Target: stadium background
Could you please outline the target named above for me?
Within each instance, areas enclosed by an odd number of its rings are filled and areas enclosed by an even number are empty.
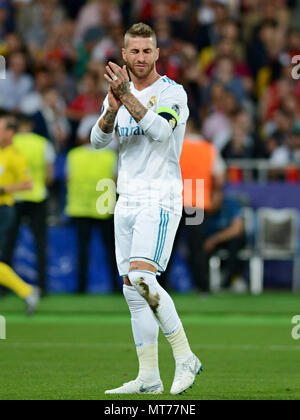
[[[299,18],[300,12],[298,2],[283,0],[261,2],[256,0],[157,1],[145,0],[135,1],[118,1],[0,0],[0,53],[7,58],[7,72],[11,72],[11,57],[20,50],[26,59],[24,74],[27,84],[23,91],[8,94],[4,86],[8,81],[0,80],[0,107],[12,111],[19,110],[35,118],[37,132],[46,134],[56,150],[55,183],[50,193],[47,288],[54,292],[71,292],[76,290],[76,237],[72,225],[64,213],[65,195],[65,173],[66,155],[76,144],[78,127],[82,118],[99,112],[101,102],[107,90],[102,77],[104,64],[110,59],[119,61],[123,30],[134,22],[143,21],[152,25],[157,33],[161,56],[158,66],[158,71],[183,84],[188,92],[191,115],[199,124],[199,130],[205,138],[217,145],[228,164],[228,192],[242,195],[248,206],[255,211],[260,207],[295,208],[300,212],[299,175],[299,154],[289,146],[289,132],[298,119],[300,110],[300,83],[292,78],[292,58],[300,52]],[[110,274],[106,267],[105,245],[95,234],[91,246],[91,262],[89,270],[89,291],[93,293],[107,293],[112,289]],[[34,284],[37,277],[33,239],[27,227],[22,229],[14,257],[14,268],[26,280]],[[293,266],[290,261],[279,262],[266,262],[265,286],[291,288]],[[172,275],[174,290],[189,291],[193,286],[188,265],[178,249]],[[47,88],[53,88],[54,104],[41,93],[41,103],[34,109],[28,106],[31,95],[38,90],[38,74],[45,69],[48,77]],[[42,129],[36,116],[46,108],[53,108],[52,130]],[[239,125],[235,116],[240,109],[245,110],[249,122],[246,128]],[[100,75],[99,79],[87,80],[85,76],[91,72]],[[239,132],[236,146],[233,137],[233,128]]]

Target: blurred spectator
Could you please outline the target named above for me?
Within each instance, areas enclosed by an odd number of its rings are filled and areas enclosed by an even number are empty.
[[[18,8],[17,25],[18,31],[22,36],[28,47],[32,55],[36,58],[42,53],[43,49],[52,33],[52,32],[57,25],[61,23],[64,18],[65,14],[64,8],[59,0],[51,0],[49,1],[32,1],[28,4],[23,4]]]
[[[274,22],[275,25],[279,27],[284,28],[289,24],[290,13],[287,7],[287,1],[283,0],[265,0],[263,3],[259,0],[244,0],[243,3],[242,27],[243,33],[243,38],[246,43],[250,43],[254,36],[259,33],[259,29],[262,27],[262,23],[267,23]],[[264,35],[260,34],[261,38],[263,42],[268,39]]]
[[[8,69],[6,73],[6,80],[0,80],[0,106],[4,109],[10,111],[18,110],[19,105],[21,101],[33,88],[33,80],[31,76],[27,72],[27,67],[26,56],[21,52],[15,52],[9,57],[8,62]]]
[[[72,66],[76,62],[77,58],[76,48],[74,43],[75,23],[73,20],[67,18],[55,26],[49,35],[43,49],[43,52],[40,53],[40,57],[48,62],[54,61],[59,62],[63,62],[67,66]]]
[[[220,83],[222,83],[225,88],[229,91],[234,94],[237,100],[241,103],[246,99],[246,92],[241,77],[235,74],[235,64],[232,58],[224,56],[225,57],[220,57],[217,61],[215,70],[214,79]]]
[[[293,125],[291,132],[286,143],[279,147],[275,149],[271,155],[270,161],[273,168],[285,168],[293,164],[300,165],[300,123],[299,121]]]
[[[220,83],[216,83],[211,86],[210,99],[211,108],[207,117],[203,120],[202,132],[204,136],[207,140],[212,141],[215,145],[217,142],[218,136],[225,133],[230,133],[232,125],[232,120],[238,108],[238,102],[233,94],[225,90],[224,86]]]
[[[97,73],[91,72],[87,72],[82,81],[81,92],[69,105],[66,112],[67,117],[72,120],[79,121],[86,116],[90,114],[95,114],[99,112],[100,106],[106,96],[103,92],[99,92],[99,78]]]
[[[10,32],[5,36],[5,40],[1,48],[1,54],[7,57],[11,56],[14,53],[18,52],[22,52],[26,54],[28,54],[27,50],[25,46],[22,41],[21,37],[16,33],[14,32]]]
[[[88,67],[89,62],[92,56],[93,52],[95,48],[103,38],[104,34],[99,27],[92,27],[87,30],[84,35],[82,40],[78,44],[76,47],[77,60],[73,69],[74,75],[78,78],[83,77]]]
[[[69,122],[65,116],[66,105],[62,97],[61,97],[56,89],[51,87],[43,91],[41,98],[42,100],[42,107],[37,113],[33,115],[34,124],[34,132],[48,138],[53,144],[56,151],[60,151],[65,150],[71,131],[71,127]]]
[[[237,112],[236,116],[234,117],[232,127],[232,131],[228,137],[223,140],[225,144],[222,149],[222,156],[226,159],[249,159],[257,157],[256,152],[256,144],[255,139],[253,136],[253,130],[251,118],[250,114],[246,110],[242,110]]]
[[[107,0],[89,0],[81,9],[78,16],[75,33],[75,37],[76,41],[80,41],[88,29],[95,27],[98,27],[102,29],[107,29],[116,24],[120,23],[122,19],[120,11],[111,1]]]
[[[227,20],[229,16],[229,12],[226,0],[213,0],[211,1],[206,1],[204,4],[205,9],[200,9],[198,14],[199,24],[195,33],[196,33],[195,41],[198,48],[200,50],[208,46],[217,45],[220,41],[222,37],[223,24]]]
[[[105,63],[110,60],[119,60],[120,52],[123,46],[123,39],[124,33],[122,25],[113,25],[106,33],[103,37],[94,47],[91,53],[91,59],[96,62]]]
[[[182,62],[181,67],[181,82],[185,87],[188,97],[188,101],[190,109],[190,114],[192,118],[196,120],[201,119],[203,115],[201,107],[201,99],[202,101],[201,93],[206,80],[204,73],[202,72],[198,62],[198,53],[196,48],[193,44],[189,43],[185,43],[181,48],[182,54],[181,58]]]
[[[37,70],[34,74],[34,90],[33,90],[26,94],[20,102],[19,107],[19,111],[27,115],[31,116],[38,112],[42,110],[43,102],[42,96],[43,92],[51,87],[53,83],[52,76],[49,70],[45,67],[44,67]]]
[[[239,251],[245,246],[245,239],[244,224],[241,207],[238,201],[232,198],[224,197],[224,193],[218,193],[218,203],[216,199],[214,210],[209,219],[206,225],[206,236],[207,238],[204,243],[204,250],[208,259],[219,250],[223,249],[228,251],[228,258],[222,271],[223,276],[222,283],[222,288],[228,288],[233,280],[243,275],[244,264],[239,260],[238,255]]]
[[[212,47],[208,47],[202,50],[199,56],[199,63],[200,67],[205,73],[210,78],[215,76],[217,72],[217,66],[220,58],[227,58],[232,62],[234,77],[240,79],[247,94],[253,95],[254,84],[253,79],[252,72],[246,60],[245,50],[238,40],[228,34],[228,36],[224,37],[217,46]],[[227,26],[233,28],[232,32],[238,33],[239,29],[235,22],[228,21]]]
[[[300,117],[300,96],[298,92],[298,95],[294,94],[290,94],[282,98],[281,107],[282,105],[282,110],[288,114],[295,120],[299,119]],[[299,93],[300,92],[299,85],[297,85],[297,89]]]
[[[177,82],[179,82],[182,69],[182,65],[179,57],[172,53],[172,42],[166,42],[158,44],[160,49],[160,55],[159,60],[157,64],[157,71],[163,75],[167,75],[171,79]]]
[[[300,54],[300,34],[294,29],[290,29],[288,34],[287,47],[287,52],[289,53],[290,57]]]
[[[269,155],[271,156],[275,150],[283,145],[287,144],[290,133],[291,128],[295,120],[293,117],[293,115],[287,112],[282,108],[281,108],[276,111],[274,118],[266,123],[263,128],[264,132],[263,132],[265,139],[266,148]]]
[[[268,121],[274,117],[275,112],[279,109],[285,98],[289,97],[294,95],[293,83],[291,78],[281,78],[273,83],[269,85],[264,94],[261,101],[260,106],[260,115],[262,122]],[[298,105],[299,108],[299,102]]]
[[[89,116],[87,125],[84,120],[78,130],[78,141],[80,145],[69,152],[67,159],[67,197],[66,214],[71,217],[76,228],[78,237],[78,272],[79,278],[78,293],[86,293],[88,288],[89,247],[93,229],[95,228],[99,231],[104,242],[110,268],[114,292],[119,291],[117,279],[113,235],[113,220],[112,216],[115,202],[115,192],[109,189],[106,195],[107,206],[101,210],[101,215],[96,207],[97,202],[102,194],[96,191],[99,181],[115,181],[117,157],[116,153],[112,150],[107,148],[96,151],[90,145],[90,131],[98,118],[97,116],[92,119]]]
[[[217,45],[210,46],[205,48],[200,51],[199,60],[201,65],[205,71],[210,68],[210,67],[217,57],[224,56],[228,56],[238,61],[245,60],[246,56],[245,45],[241,42],[240,37],[240,28],[237,22],[232,20],[228,20],[224,22],[222,30],[222,37],[220,41]],[[240,66],[236,66],[238,71],[239,67]],[[246,72],[249,72],[248,68]]]
[[[55,152],[53,147],[46,138],[40,136],[32,132],[33,126],[32,122],[28,117],[22,116],[18,116],[19,125],[18,132],[14,137],[13,142],[16,149],[25,157],[31,172],[33,184],[32,190],[16,194],[16,211],[15,221],[9,232],[4,250],[3,259],[8,265],[11,265],[14,251],[20,227],[24,221],[29,224],[35,240],[37,260],[38,285],[42,293],[46,294],[47,252],[47,198],[48,194],[47,187],[53,182],[54,170]]]
[[[63,99],[68,104],[74,100],[77,94],[77,85],[74,77],[68,72],[67,67],[64,61],[59,59],[52,59],[49,64],[49,71],[51,75],[53,85]]]

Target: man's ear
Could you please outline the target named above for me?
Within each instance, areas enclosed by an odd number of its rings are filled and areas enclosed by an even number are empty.
[[[126,52],[125,48],[122,48],[122,55],[124,62],[126,62],[127,64]]]
[[[158,47],[156,50],[156,61],[158,61],[160,53],[160,49]]]

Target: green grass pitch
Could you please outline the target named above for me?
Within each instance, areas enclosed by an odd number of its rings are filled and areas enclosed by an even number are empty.
[[[37,314],[27,319],[23,313],[23,302],[12,296],[0,300],[0,315],[6,316],[7,328],[7,340],[0,340],[0,400],[58,400],[105,400],[104,389],[113,388],[135,378],[137,373],[137,360],[132,338],[129,313],[124,298],[120,296],[52,296],[44,299]],[[270,293],[260,296],[236,296],[224,294],[203,298],[196,295],[174,295],[174,300],[187,332],[193,350],[202,360],[205,370],[198,378],[194,388],[183,396],[173,397],[169,394],[174,372],[174,363],[169,345],[161,334],[159,351],[161,375],[165,386],[165,394],[157,396],[109,396],[109,400],[181,400],[250,399],[300,399],[300,341],[292,339],[292,318],[300,313],[300,296],[286,293]]]

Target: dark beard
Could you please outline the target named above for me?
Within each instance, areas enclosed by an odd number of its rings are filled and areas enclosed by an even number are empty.
[[[143,75],[138,74],[134,68],[128,63],[126,63],[128,69],[136,78],[141,79],[147,78],[149,75],[153,70],[155,66],[155,62],[153,62],[150,67],[148,71],[148,72]]]

